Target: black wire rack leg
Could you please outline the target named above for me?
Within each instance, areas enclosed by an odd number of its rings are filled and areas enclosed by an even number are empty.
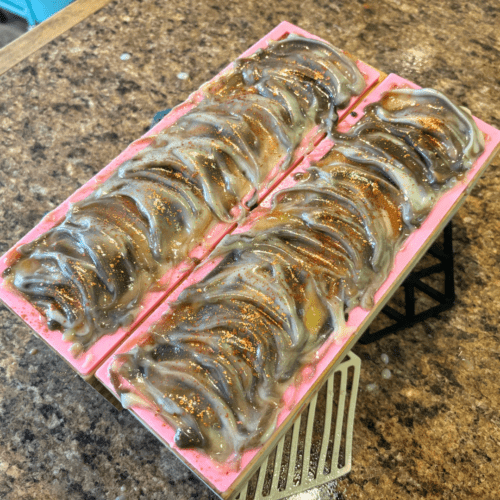
[[[438,263],[411,273],[402,285],[405,291],[405,314],[401,313],[389,305],[385,306],[381,312],[396,323],[372,333],[368,328],[359,341],[363,345],[369,344],[386,336],[412,326],[449,309],[454,305],[456,296],[455,291],[452,226],[451,220],[443,230],[444,241],[442,245],[435,243],[427,252],[440,261]],[[424,311],[416,313],[415,289],[421,291],[439,303]],[[422,281],[421,279],[438,273],[444,273],[444,293],[437,290]]]

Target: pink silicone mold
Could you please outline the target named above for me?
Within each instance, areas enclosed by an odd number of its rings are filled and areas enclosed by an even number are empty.
[[[396,257],[393,269],[387,279],[375,294],[375,305],[382,300],[386,293],[395,283],[400,275],[407,271],[414,257],[436,231],[442,221],[446,220],[463,199],[462,195],[470,190],[481,174],[486,161],[500,142],[500,132],[477,118],[473,118],[485,136],[485,151],[461,181],[454,187],[443,195],[419,229],[410,235]],[[305,404],[309,392],[314,385],[327,376],[340,357],[355,341],[370,311],[358,307],[351,311],[344,331],[334,338],[329,339],[318,351],[312,363],[302,369],[297,379],[297,383],[289,387],[283,396],[283,405],[278,417],[278,426],[269,442],[277,438],[280,426],[288,419],[288,424],[292,421],[290,417],[293,411]],[[245,452],[242,457],[240,470],[235,470],[231,464],[219,464],[196,450],[179,449],[174,442],[175,430],[166,423],[152,411],[137,407],[132,407],[131,412],[171,448],[173,452],[216,492],[224,496],[243,473],[255,464],[260,448]],[[171,305],[185,288],[203,279],[220,262],[221,258],[209,258],[201,263],[194,271],[117,350],[114,354],[123,353],[147,341],[149,328],[163,316],[171,311]],[[331,149],[333,142],[326,138],[300,163],[248,217],[243,223],[234,230],[233,234],[245,232],[261,217],[265,217],[271,206],[273,195],[283,189],[291,187],[297,183],[295,174],[302,173],[314,162],[320,159]],[[380,99],[382,93],[393,88],[419,88],[418,86],[396,75],[389,75],[375,90],[356,107],[356,116],[348,116],[340,128],[345,132],[364,115],[363,110],[366,105]],[[96,376],[113,394],[117,395],[110,380],[108,370],[113,361],[111,356],[97,371]]]
[[[106,358],[155,308],[161,302],[184,280],[195,267],[195,263],[206,257],[222,238],[234,228],[235,224],[218,223],[209,228],[202,242],[191,251],[187,259],[165,273],[154,289],[147,293],[140,306],[141,311],[130,326],[118,329],[114,334],[104,336],[83,354],[75,358],[70,349],[71,343],[63,341],[61,333],[57,331],[50,331],[43,316],[20,294],[10,287],[1,276],[5,270],[19,257],[18,247],[30,242],[59,223],[73,204],[86,198],[124,162],[130,159],[152,142],[156,134],[169,126],[204,99],[206,87],[215,82],[234,66],[232,62],[222,71],[192,94],[186,101],[175,108],[156,125],[143,136],[131,144],[116,158],[54,210],[45,216],[42,221],[0,258],[0,299],[17,314],[51,347],[59,354],[84,378],[91,377],[97,368]],[[322,137],[316,128],[308,133],[295,153],[291,167],[286,171],[281,170],[282,161],[277,163],[265,181],[257,196],[258,202],[262,201],[273,188],[321,141]],[[317,40],[321,39],[287,22],[283,22],[275,28],[240,56],[247,57],[260,49],[266,47],[269,41],[279,39],[290,33],[302,35]],[[379,81],[380,72],[357,60],[358,67],[364,76],[366,84],[365,93]],[[252,197],[254,193],[249,192],[242,201],[242,206],[233,209],[233,215],[237,216],[247,209],[245,205]],[[339,120],[346,116],[362,96],[352,98],[347,108],[339,111]]]

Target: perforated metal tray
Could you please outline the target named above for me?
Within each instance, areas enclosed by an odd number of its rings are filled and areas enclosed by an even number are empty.
[[[334,480],[350,472],[352,464],[352,442],[355,410],[360,378],[361,362],[359,357],[349,352],[344,360],[330,376],[289,430],[263,460],[262,464],[252,478],[244,485],[236,499],[241,500],[278,500],[307,490]]]

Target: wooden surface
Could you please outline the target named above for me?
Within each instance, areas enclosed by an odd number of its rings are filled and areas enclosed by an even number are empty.
[[[29,31],[0,50],[0,76],[7,71],[48,43],[109,3],[111,0],[77,0]]]

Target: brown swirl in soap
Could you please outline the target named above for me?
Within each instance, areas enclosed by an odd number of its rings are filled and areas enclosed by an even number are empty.
[[[123,405],[149,407],[176,429],[175,442],[180,448],[198,448],[219,462],[238,457],[243,451],[261,445],[274,430],[282,394],[299,370],[331,335],[341,338],[345,331],[345,315],[356,306],[371,307],[374,294],[389,274],[397,251],[410,232],[422,222],[441,193],[469,168],[482,151],[482,136],[471,117],[434,90],[388,92],[381,101],[368,107],[365,115],[349,133],[335,136],[337,143],[326,157],[306,172],[294,187],[277,193],[271,210],[244,233],[227,236],[213,255],[223,259],[205,279],[183,291],[170,313],[151,328],[148,341],[115,358],[109,372]]]
[[[172,126],[158,134],[152,144],[125,163],[91,195],[71,208],[62,222],[33,242],[18,249],[23,255],[12,267],[7,278],[46,316],[50,328],[63,330],[65,340],[72,341],[75,354],[88,347],[104,334],[109,334],[132,321],[145,294],[166,270],[186,258],[190,250],[201,241],[208,228],[217,221],[233,222],[235,209],[245,195],[257,192],[274,166],[283,158],[282,169],[289,167],[297,147],[317,123],[325,132],[336,123],[336,107],[346,105],[351,97],[364,89],[365,82],[355,63],[336,49],[322,42],[291,35],[250,57],[238,61],[232,71],[219,81],[205,86],[206,98]]]

